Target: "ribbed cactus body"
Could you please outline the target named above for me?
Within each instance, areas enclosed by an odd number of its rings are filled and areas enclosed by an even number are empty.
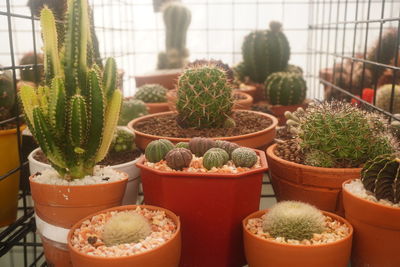
[[[228,161],[229,157],[229,156],[225,150],[218,148],[214,148],[209,150],[204,154],[203,159],[203,166],[207,169],[209,170],[213,168],[213,167],[217,168],[221,167]]]
[[[215,146],[219,148],[224,149],[228,154],[231,157],[232,152],[240,146],[235,143],[230,142],[228,141],[218,140],[216,141],[215,142]]]
[[[134,96],[134,98],[141,100],[146,103],[160,103],[165,102],[167,101],[166,96],[166,94],[168,90],[164,87],[158,84],[146,84],[140,87],[139,87]]]
[[[180,142],[176,144],[175,147],[178,148],[184,148],[189,149],[189,143],[187,142]]]
[[[361,180],[365,188],[369,191],[373,193],[378,200],[383,199],[387,199],[395,203],[400,203],[400,159],[394,154],[387,154],[385,155],[381,155],[372,160],[367,162],[363,168],[361,172]]]
[[[128,98],[124,99],[122,104],[121,111],[118,123],[118,125],[122,125],[122,126],[126,125],[132,120],[141,116],[147,115],[148,114],[148,110],[146,104],[142,101],[137,99],[131,98]]]
[[[223,71],[217,67],[211,65],[209,66],[203,66],[187,68],[179,78],[178,83],[178,98],[176,106],[179,114],[179,118],[185,126],[189,127],[204,128],[223,127],[224,123],[231,114],[233,105],[232,90]]]
[[[393,88],[392,84],[387,84],[382,86],[377,90],[376,95],[376,106],[386,111],[390,112],[390,108],[392,99],[392,88]],[[395,85],[394,87],[393,96],[393,100],[392,113],[400,113],[400,85]]]
[[[174,148],[168,152],[165,158],[166,160],[167,165],[171,168],[175,170],[181,170],[184,168],[189,167],[190,164],[193,156],[190,150],[185,148]]]
[[[256,152],[249,148],[241,147],[234,150],[231,155],[233,161],[236,167],[245,167],[250,168],[254,166],[257,162],[258,158]]]
[[[273,105],[295,105],[303,103],[306,95],[307,86],[305,80],[299,75],[295,73],[287,72],[277,72],[270,75],[265,82],[265,92],[264,90],[265,97],[268,102]]]
[[[0,121],[2,121],[8,119],[13,116],[14,109],[15,105],[15,93],[12,80],[12,76],[11,71],[0,71]]]
[[[214,147],[215,147],[215,141],[209,138],[195,137],[190,140],[188,146],[189,144],[189,148],[193,154],[194,154],[198,157],[199,157],[203,156],[205,152]]]
[[[114,134],[114,136],[112,142],[110,146],[110,151],[115,152],[120,152],[133,151],[136,149],[135,140],[135,134],[126,127],[122,126],[118,126]]]
[[[163,139],[158,139],[160,140],[155,140],[149,143],[146,148],[145,151],[145,156],[148,161],[153,163],[158,162],[164,159],[169,151],[173,149],[174,149],[174,145],[169,140]]]

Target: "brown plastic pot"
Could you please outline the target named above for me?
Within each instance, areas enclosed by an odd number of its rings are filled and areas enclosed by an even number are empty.
[[[179,215],[182,223],[182,254],[181,267],[242,267],[245,263],[242,238],[241,221],[250,213],[258,210],[259,206],[263,174],[267,169],[265,154],[261,150],[256,150],[261,160],[261,167],[256,169],[234,174],[222,173],[197,173],[182,171],[160,171],[144,165],[144,157],[136,164],[141,170],[141,174],[145,203],[163,207],[169,209]]]
[[[328,244],[312,245],[299,245],[285,244],[261,238],[250,232],[246,227],[248,219],[259,218],[269,210],[262,211],[258,211],[250,215],[243,220],[243,225],[244,245],[246,258],[250,267],[287,267],[291,266],[302,267],[347,267],[350,257],[353,233],[353,229],[349,222],[342,218],[334,214],[327,212],[322,213],[328,216],[347,225],[350,230],[349,235],[342,239]]]
[[[182,71],[181,69],[177,69],[175,70],[155,71],[155,72],[147,74],[135,76],[136,86],[137,87],[139,87],[145,84],[159,84],[163,86],[168,89],[175,89],[177,82],[178,78],[180,75]]]
[[[233,109],[246,110],[250,110],[253,103],[253,97],[250,95],[239,90],[234,90],[233,94],[236,95],[234,94],[240,95],[245,98],[237,100],[234,101]]]
[[[345,189],[345,185],[351,181],[350,180],[343,183],[343,200],[346,219],[354,226],[354,237],[352,253],[352,267],[396,267],[400,266],[400,255],[399,251],[400,237],[400,208],[387,206],[364,199],[353,194]]]
[[[218,140],[223,140],[233,142],[245,147],[256,148],[264,148],[268,145],[273,142],[276,134],[276,127],[278,123],[277,119],[271,115],[260,112],[252,111],[245,111],[259,114],[272,120],[272,124],[268,128],[252,133],[243,135],[227,137],[216,137],[211,139]],[[167,139],[174,143],[183,142],[188,142],[191,138],[177,138],[173,137],[159,136],[148,134],[141,132],[135,129],[135,125],[140,122],[147,119],[152,117],[169,115],[175,113],[171,111],[170,112],[166,112],[148,115],[137,118],[133,120],[128,123],[128,128],[134,132],[136,136],[135,141],[137,146],[144,151],[147,146],[147,144],[154,140],[163,139]]]
[[[278,124],[279,126],[283,126],[286,124],[286,120],[287,120],[284,114],[286,111],[293,112],[297,110],[300,107],[304,109],[308,106],[308,103],[302,103],[304,104],[294,105],[285,106],[283,105],[268,105],[268,107],[273,113],[277,118],[279,122]]]
[[[342,188],[342,183],[347,180],[353,178],[359,178],[360,174],[361,168],[325,168],[309,166],[288,161],[276,156],[274,152],[276,145],[275,143],[266,150],[270,176],[275,194],[278,201],[289,200],[294,200],[306,202],[316,206],[319,209],[335,213],[343,216],[344,214],[341,192]]]
[[[72,246],[71,242],[72,236],[75,230],[80,227],[83,222],[97,215],[110,211],[123,211],[136,209],[137,205],[129,205],[127,206],[121,206],[101,211],[86,217],[75,224],[71,229],[68,235],[68,247],[70,251],[71,259],[74,267],[108,267],[112,266],[125,267],[130,267],[134,266],[141,267],[177,267],[179,263],[181,251],[181,227],[179,218],[169,210],[153,206],[144,205],[140,205],[140,207],[152,210],[163,210],[169,218],[176,224],[177,228],[171,239],[158,247],[142,253],[130,256],[116,257],[106,257],[94,256],[82,253]]]

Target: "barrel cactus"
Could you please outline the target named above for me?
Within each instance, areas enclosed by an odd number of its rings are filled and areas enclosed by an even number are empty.
[[[111,217],[104,226],[102,235],[102,239],[106,246],[116,246],[121,244],[132,243],[136,243],[150,235],[152,231],[151,226],[148,220],[142,215],[137,213],[129,212],[119,212]]]
[[[195,137],[196,138],[192,138],[189,142],[189,148],[193,154],[194,154],[198,157],[199,157],[203,156],[205,152],[206,152],[211,148],[215,147],[215,141],[209,138]]]
[[[234,73],[232,69],[230,68],[228,64],[226,64],[220,60],[216,60],[212,59],[208,60],[204,59],[198,59],[188,64],[187,67],[193,67],[207,65],[214,65],[225,71],[226,76],[228,80],[228,81],[233,82],[234,80]]]
[[[246,77],[250,77],[250,80],[256,83],[264,83],[267,77],[272,73],[280,71],[284,71],[287,67],[290,56],[290,49],[288,41],[281,29],[282,25],[278,22],[270,22],[270,30],[259,30],[252,32],[246,36],[242,48],[243,64],[238,65],[235,71],[237,72],[239,77]]]
[[[235,143],[230,142],[228,141],[218,140],[216,141],[215,142],[215,146],[219,148],[224,149],[228,154],[231,157],[232,152],[240,146]]]
[[[293,72],[277,72],[272,74],[266,79],[265,84],[265,92],[264,90],[265,97],[268,102],[273,105],[297,105],[303,103],[306,95],[307,86],[305,81],[303,77]]]
[[[225,150],[217,148],[216,148],[208,150],[204,155],[203,158],[203,165],[206,169],[210,170],[214,167],[217,168],[221,167],[226,163],[229,158],[229,156]]]
[[[135,134],[126,127],[121,126],[117,126],[109,151],[112,152],[122,152],[133,151],[137,148],[135,144]]]
[[[49,161],[62,177],[69,179],[82,178],[87,175],[93,175],[94,166],[106,156],[111,143],[118,119],[122,100],[122,92],[116,88],[117,70],[115,60],[108,58],[103,72],[95,63],[91,55],[93,51],[93,45],[90,30],[91,28],[87,0],[71,0],[68,9],[66,23],[65,43],[61,51],[57,45],[57,33],[54,15],[48,7],[42,9],[40,18],[44,47],[44,70],[45,74],[44,85],[36,88],[26,85],[21,86],[20,95],[26,121],[31,132]]]
[[[305,239],[311,239],[314,234],[319,234],[323,232],[325,228],[324,224],[325,220],[324,216],[317,208],[305,203],[294,201],[284,201],[274,205],[267,214],[263,217],[263,230],[268,233],[273,237],[282,237],[286,239],[292,239],[301,241]]]
[[[169,151],[173,149],[174,147],[173,143],[168,140],[164,139],[158,139],[160,140],[155,140],[149,143],[146,148],[145,151],[145,156],[148,161],[153,163],[158,162],[164,159]]]
[[[21,65],[33,65],[33,67],[30,67],[25,69],[21,69],[20,72],[20,76],[21,80],[26,81],[32,82],[36,84],[40,84],[44,77],[43,58],[43,54],[35,54],[34,52],[30,52],[25,54],[24,54],[19,63]],[[35,64],[39,65],[35,66]],[[37,69],[35,69],[36,66]]]
[[[174,146],[177,148],[183,148],[190,149],[189,147],[189,143],[187,142],[179,142]]]
[[[386,111],[390,112],[390,108],[392,96],[392,88],[393,88],[392,84],[387,84],[382,86],[377,90],[376,95],[376,106]],[[400,113],[400,85],[396,85],[394,86],[393,99],[393,107],[391,112],[394,113]]]
[[[123,100],[120,114],[118,122],[118,125],[123,125],[121,126],[127,125],[130,121],[134,119],[148,114],[148,110],[146,105],[143,101],[129,97],[131,98],[126,98]]]
[[[389,200],[394,203],[400,203],[400,159],[398,155],[392,154],[387,154],[385,155],[379,155],[374,159],[367,162],[363,168],[361,172],[361,180],[366,190],[372,192],[378,200],[383,199]]]
[[[165,158],[166,158],[166,162],[169,167],[175,170],[181,170],[184,168],[189,167],[190,164],[193,156],[190,150],[185,148],[174,148],[168,152]]]
[[[255,151],[249,148],[241,147],[234,150],[231,155],[233,161],[236,167],[245,167],[250,168],[252,167],[257,163],[258,157]]]
[[[188,49],[186,47],[186,41],[187,31],[191,21],[191,13],[189,9],[181,3],[176,1],[169,1],[163,8],[163,17],[165,26],[166,34],[166,51],[159,54],[158,59],[158,69],[169,69],[182,68],[186,62],[189,55]]]
[[[135,99],[137,99],[141,100],[146,103],[160,103],[165,102],[167,101],[166,97],[167,89],[161,85],[157,84],[146,84],[140,87],[139,87],[134,96]]]
[[[299,66],[291,64],[288,64],[287,68],[283,71],[288,72],[295,73],[299,75],[303,76],[303,69]]]
[[[185,127],[206,128],[214,128],[223,127],[225,122],[231,114],[233,104],[232,89],[226,77],[225,72],[216,66],[204,65],[205,66],[191,67],[187,68],[179,78],[178,83],[178,97],[176,105],[179,115],[179,120]]]
[[[15,110],[15,92],[13,84],[13,80],[12,76],[11,71],[0,71],[0,121],[6,120],[10,118],[16,114],[14,114]]]

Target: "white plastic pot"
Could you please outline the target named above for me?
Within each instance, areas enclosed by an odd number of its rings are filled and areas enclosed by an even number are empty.
[[[140,157],[139,157],[133,161],[121,164],[111,166],[114,170],[123,172],[127,173],[129,177],[128,182],[124,196],[122,204],[127,205],[136,204],[139,189],[140,171],[136,166],[136,164]],[[28,157],[30,174],[32,175],[38,172],[42,172],[43,170],[51,168],[50,164],[46,164],[38,161],[33,157],[41,148],[37,148],[30,153]]]

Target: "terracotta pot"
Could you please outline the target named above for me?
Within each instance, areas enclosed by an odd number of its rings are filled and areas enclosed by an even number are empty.
[[[400,266],[400,255],[399,251],[400,237],[400,208],[386,206],[381,204],[366,200],[351,193],[344,187],[350,180],[343,183],[343,200],[346,219],[354,226],[354,239],[352,253],[352,267],[396,267]]]
[[[48,263],[52,263],[56,264],[53,266],[67,267],[71,266],[72,267],[72,264],[68,249],[67,244],[50,240],[45,237],[39,233],[41,241],[42,241],[43,248],[46,260]]]
[[[308,103],[302,103],[304,104],[286,106],[282,105],[268,105],[268,107],[278,119],[279,123],[278,124],[279,126],[283,126],[286,124],[286,120],[287,120],[284,114],[287,111],[293,112],[297,110],[300,107],[304,109],[308,106]]]
[[[19,186],[19,181],[20,171],[17,171],[1,180],[0,181],[0,228],[9,225],[15,221],[17,214],[17,210]],[[0,176],[4,175],[20,166],[18,146],[18,141],[17,128],[0,131]],[[27,126],[23,125],[19,127],[20,134],[22,134],[23,129]]]
[[[165,112],[170,110],[167,102],[164,102],[160,103],[145,103],[148,109],[150,115],[151,114]]]
[[[254,83],[255,84],[251,84],[256,87],[255,95],[253,97],[255,103],[262,101],[265,99],[264,94],[265,86],[264,84]]]
[[[239,91],[240,91],[249,95],[254,99],[256,97],[256,93],[257,89],[255,85],[245,84],[241,84],[239,88],[235,89]]]
[[[145,84],[159,84],[163,86],[168,89],[175,89],[178,78],[180,75],[182,71],[181,69],[177,69],[173,70],[160,70],[147,74],[135,76],[136,86],[137,87],[139,87]]]
[[[296,245],[279,243],[261,238],[250,232],[246,227],[248,220],[254,218],[259,218],[269,210],[262,211],[258,211],[250,215],[243,220],[243,226],[244,243],[246,258],[250,267],[284,267],[288,266],[305,267],[347,267],[349,261],[351,250],[353,231],[352,226],[344,219],[334,214],[327,212],[322,212],[326,215],[336,220],[346,224],[350,230],[350,234],[346,237],[338,241],[327,244],[313,245]]]
[[[253,103],[253,97],[250,95],[239,90],[234,90],[233,94],[237,94],[243,96],[241,97],[246,97],[243,99],[235,100],[234,102],[233,109],[246,110],[250,110]]]
[[[271,115],[260,112],[252,111],[246,111],[251,112],[264,116],[272,120],[272,124],[267,128],[260,131],[244,135],[235,136],[229,137],[216,137],[211,139],[218,140],[224,140],[233,142],[238,144],[242,146],[253,148],[261,148],[265,147],[273,141],[275,137],[276,133],[276,127],[278,123],[277,119]],[[180,138],[160,136],[152,135],[148,134],[135,130],[135,125],[140,122],[149,118],[157,116],[162,116],[172,114],[175,112],[162,112],[164,113],[152,114],[137,118],[129,122],[127,126],[134,132],[136,136],[135,140],[136,144],[140,149],[145,150],[147,144],[154,140],[162,139],[167,139],[174,143],[183,142],[188,142],[191,138]]]
[[[341,195],[342,183],[349,178],[359,178],[360,174],[361,168],[326,168],[316,167],[299,164],[282,159],[275,155],[274,151],[276,147],[276,143],[266,150],[267,158],[269,166],[270,176],[275,194],[278,201],[289,200],[296,200],[306,202],[311,204],[322,210],[333,212],[340,215],[344,214],[342,199]]]
[[[245,263],[242,240],[241,221],[250,213],[256,211],[259,207],[263,173],[267,169],[266,158],[262,151],[256,150],[261,159],[261,168],[235,174],[211,173],[195,173],[174,171],[170,172],[157,170],[143,165],[144,157],[136,164],[141,170],[141,174],[145,203],[159,206],[169,209],[179,215],[182,223],[182,254],[181,267],[205,266],[203,267],[242,267]]]
[[[101,211],[86,217],[75,224],[71,229],[68,235],[68,248],[69,248],[72,261],[74,267],[87,267],[91,266],[102,267],[116,266],[121,267],[130,267],[134,266],[143,267],[174,267],[178,266],[180,257],[181,247],[181,228],[179,219],[175,214],[168,210],[162,208],[144,205],[139,206],[151,210],[163,210],[166,214],[177,226],[176,232],[172,237],[172,238],[160,246],[151,250],[138,254],[130,256],[118,257],[105,257],[93,256],[82,253],[72,246],[71,241],[73,232],[85,221],[96,215],[110,211],[120,211],[136,209],[137,205],[130,205],[128,206],[121,206]]]
[[[166,95],[168,106],[170,111],[176,111],[177,92],[177,89],[172,89],[174,90],[169,90]]]

